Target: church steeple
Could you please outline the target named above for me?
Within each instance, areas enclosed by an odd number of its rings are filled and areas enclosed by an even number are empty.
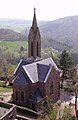
[[[36,8],[34,8],[34,13],[32,25],[33,30],[36,31],[37,30],[37,26],[36,13]]]
[[[37,25],[36,14],[36,8],[34,8],[34,13],[31,29],[30,27],[30,31],[28,37],[28,57],[34,59],[32,60],[36,60],[36,59],[41,57],[41,38],[39,29]]]

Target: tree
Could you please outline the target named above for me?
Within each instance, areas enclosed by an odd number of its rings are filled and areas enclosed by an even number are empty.
[[[78,114],[77,105],[77,101],[78,89],[78,83],[76,83],[74,87],[75,97],[75,109],[76,115],[78,118]]]
[[[67,73],[70,67],[71,67],[75,64],[74,63],[72,59],[69,55],[67,51],[65,49],[60,56],[60,67],[63,71],[62,77],[61,80],[61,87],[63,87],[63,82],[67,77]]]
[[[55,58],[52,52],[51,51],[50,55],[54,62],[55,62]]]
[[[50,114],[53,110],[53,105],[51,101],[51,99],[46,96],[47,97],[44,97],[42,104],[44,112],[47,114]]]
[[[75,109],[76,117],[78,117],[78,111],[77,106],[77,102],[78,88],[78,66],[76,65],[72,65],[74,66],[70,69],[69,74],[69,78],[73,79],[72,80],[72,86],[69,86],[69,89],[72,89],[74,91],[75,95]]]
[[[40,106],[39,104],[39,107],[43,112],[39,118],[38,120],[40,120],[41,117],[41,120],[54,120],[56,119],[56,117],[58,109],[58,107],[57,109],[58,105],[53,103],[51,99],[47,96],[45,96],[42,101],[41,104]],[[42,119],[42,118],[43,118],[44,119]]]

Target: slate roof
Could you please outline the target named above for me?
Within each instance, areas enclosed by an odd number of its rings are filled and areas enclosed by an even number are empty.
[[[51,58],[48,58],[37,62],[31,63],[33,64],[24,65],[23,68],[26,73],[30,79],[32,83],[36,83],[36,82],[40,81],[44,82],[48,73],[51,68],[51,71],[53,67],[57,70],[59,70],[54,62]]]
[[[22,72],[21,72],[13,79],[12,83],[19,84],[19,85],[23,85],[28,84],[30,80],[29,79],[27,75],[23,75],[25,74]]]
[[[44,59],[40,61],[36,62],[37,63],[50,66],[50,65],[54,67],[56,70],[57,71],[59,71],[58,67],[56,65],[51,57]]]
[[[48,72],[49,68],[49,66],[48,65],[38,64],[37,63],[38,76],[38,77],[40,81],[44,81]]]
[[[27,81],[31,81],[33,83],[40,82],[38,81],[45,82],[46,82],[50,73],[53,68],[55,68],[56,71],[59,71],[58,67],[56,65],[52,59],[50,58],[46,58],[48,59],[44,59],[36,62],[30,63],[30,60],[29,62],[24,60],[21,60],[15,72],[16,73],[18,72],[19,74],[19,70],[22,69],[23,69],[23,70],[25,74],[25,77],[24,74],[20,73],[19,75],[17,74],[16,78],[17,80],[17,76],[19,76],[19,81],[18,79],[17,81],[16,79],[16,83],[20,84],[18,83],[22,84],[27,82]],[[27,79],[26,77],[27,75]],[[26,79],[26,82],[25,80]]]
[[[44,81],[48,72],[49,68],[50,70],[49,66],[41,64],[33,63],[28,65],[23,66],[23,68],[30,79],[32,83],[35,83],[39,81]]]
[[[30,99],[36,102],[40,102],[43,98],[42,94],[41,93],[39,88],[38,87],[34,93],[34,95],[29,97],[29,99]]]
[[[23,68],[28,76],[32,82],[33,83],[40,81],[38,79],[38,74],[37,67],[36,63],[33,63],[28,65],[23,66]]]
[[[21,69],[23,65],[27,65],[37,61],[42,60],[41,58],[37,57],[36,60],[33,60],[32,56],[31,58],[27,58],[26,60],[21,59],[16,68],[14,72],[15,77],[19,72]]]
[[[30,64],[30,61],[21,59],[19,63],[18,64],[18,65],[15,70],[14,73],[15,76],[18,74],[24,64],[25,65]]]

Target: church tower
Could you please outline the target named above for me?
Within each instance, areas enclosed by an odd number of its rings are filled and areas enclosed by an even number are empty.
[[[30,27],[30,31],[28,37],[28,57],[34,60],[35,60],[41,57],[41,38],[39,29],[37,25],[36,14],[36,10],[34,7],[34,13],[31,29]]]

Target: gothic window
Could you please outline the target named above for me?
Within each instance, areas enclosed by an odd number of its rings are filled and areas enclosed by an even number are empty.
[[[60,84],[58,80],[58,98],[60,95]]]
[[[55,83],[51,82],[50,87],[50,94],[51,96],[54,92],[54,84]]]
[[[38,51],[39,53],[38,46],[38,41],[37,44],[37,57],[38,55]]]
[[[33,42],[31,42],[31,56],[33,56]]]
[[[16,91],[15,93],[16,97],[16,102],[18,99],[18,92]]]
[[[35,107],[33,102],[32,105],[32,109],[35,110]]]
[[[22,90],[21,95],[21,101],[24,101],[24,92]]]

